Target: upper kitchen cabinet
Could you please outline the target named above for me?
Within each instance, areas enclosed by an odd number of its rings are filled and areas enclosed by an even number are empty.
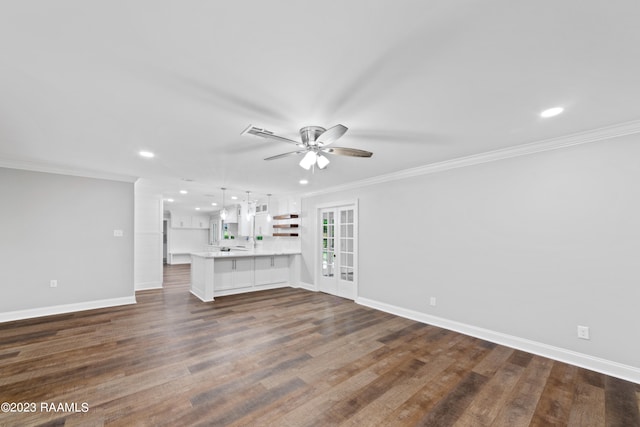
[[[269,209],[270,208],[268,199],[263,199],[256,202],[255,212],[254,227],[254,232],[255,236],[272,236],[271,229],[270,219],[271,217]]]
[[[208,229],[210,225],[210,220],[208,216],[192,216],[192,228],[204,229]]]
[[[231,205],[233,206],[228,206],[225,208],[227,211],[227,216],[225,220],[224,218],[224,223],[232,224],[238,223],[239,216],[240,216],[239,212],[240,208],[239,205]]]
[[[208,229],[210,220],[208,216],[200,215],[191,215],[183,214],[175,212],[171,212],[171,227],[174,228],[199,229]]]
[[[181,215],[176,214],[172,213],[171,216],[171,227],[174,228],[191,228],[191,216]]]

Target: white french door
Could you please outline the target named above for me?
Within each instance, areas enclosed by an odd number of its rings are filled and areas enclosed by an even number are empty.
[[[342,206],[320,209],[319,213],[320,231],[320,265],[318,281],[320,291],[346,298],[355,299],[357,295],[356,269],[357,231],[357,218],[355,205]]]

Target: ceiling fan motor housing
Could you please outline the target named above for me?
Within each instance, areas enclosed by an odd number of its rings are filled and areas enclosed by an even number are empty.
[[[320,135],[326,131],[326,129],[322,127],[316,126],[307,126],[300,129],[301,138],[306,147],[310,145],[313,146],[317,145],[316,140]]]

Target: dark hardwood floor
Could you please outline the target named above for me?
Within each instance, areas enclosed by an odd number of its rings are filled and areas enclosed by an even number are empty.
[[[0,402],[15,402],[13,409],[32,409],[31,402],[36,404],[35,412],[0,412],[0,426],[154,425],[163,426],[209,425],[290,426],[394,426],[398,425],[465,426],[640,426],[640,386],[629,382],[370,309],[330,295],[289,288],[219,298],[213,303],[203,303],[188,293],[189,266],[172,266],[165,269],[165,289],[138,292],[138,304],[0,324]]]

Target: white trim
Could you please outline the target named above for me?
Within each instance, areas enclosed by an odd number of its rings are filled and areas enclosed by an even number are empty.
[[[249,287],[233,289],[222,290],[214,291],[214,298],[217,297],[232,295],[268,290],[289,287],[291,286],[288,282],[279,282],[281,283],[276,283],[261,285],[257,285]]]
[[[341,207],[353,205],[358,203],[358,198],[354,198],[356,199],[352,199],[332,202],[328,202],[322,203],[315,205],[316,210],[318,210],[328,208],[336,208],[336,209]]]
[[[81,177],[117,181],[128,182],[133,183],[137,181],[138,177],[91,170],[69,169],[36,163],[17,161],[4,160],[0,159],[0,167],[38,172],[48,173]]]
[[[298,284],[296,285],[291,285],[292,288],[299,288],[307,290],[314,292],[318,292],[318,291],[317,287],[313,284],[308,283],[304,282],[298,282]]]
[[[355,300],[358,304],[420,322],[436,326],[492,342],[577,366],[640,384],[640,368],[627,365],[562,348],[486,329],[442,318],[369,299],[360,297]]]
[[[123,305],[136,304],[136,300],[135,295],[133,296],[100,300],[46,307],[22,310],[3,313],[0,313],[0,322],[5,322],[54,315],[75,312],[103,308],[119,306]]]
[[[156,289],[161,289],[163,288],[163,284],[160,280],[160,282],[156,281],[149,281],[151,282],[146,282],[136,283],[135,286],[135,291],[149,290]]]
[[[198,292],[198,290],[193,288],[194,287],[190,287],[190,293],[195,296],[203,302],[211,302],[215,300],[213,298],[209,299],[208,300],[204,298],[204,295],[200,295]]]
[[[640,119],[610,126],[563,136],[499,149],[477,154],[429,164],[369,178],[302,194],[302,198],[360,188],[366,186],[388,182],[427,174],[440,172],[452,169],[480,164],[509,158],[526,155],[588,143],[634,134],[640,133]]]
[[[290,287],[294,288],[297,287],[286,282],[280,282],[282,283],[277,283],[241,288],[222,290],[215,291],[215,297],[220,297],[261,291],[275,289]],[[214,302],[216,298],[206,299],[201,295],[199,294],[197,289],[191,288],[190,293],[195,296],[203,302]],[[307,289],[311,291],[313,289]]]

